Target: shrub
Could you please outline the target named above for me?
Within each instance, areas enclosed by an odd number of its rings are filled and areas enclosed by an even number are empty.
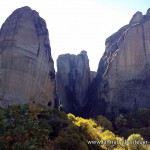
[[[115,124],[117,127],[119,129],[127,125],[127,121],[121,113],[116,119],[115,122]]]
[[[88,147],[86,143],[84,142],[80,142],[78,146],[77,150],[88,150]]]
[[[103,143],[103,148],[106,149],[112,149],[116,147],[117,147],[117,145],[112,143],[111,142],[111,141],[115,141],[116,139],[115,135],[111,132],[111,131],[108,130],[104,131],[101,135],[102,140],[101,138],[101,140],[105,142],[105,141],[108,143],[104,144]]]
[[[72,114],[70,112],[67,116],[69,117],[67,118],[73,122],[76,121],[75,116]]]
[[[101,115],[97,117],[97,124],[102,127],[103,127],[105,128],[103,129],[110,130],[112,131],[113,129],[111,121],[109,120],[105,117]]]
[[[149,123],[150,114],[150,110],[145,108],[146,109],[141,109],[135,112],[134,112],[127,114],[128,126],[126,127],[131,128],[139,128],[148,127],[150,124],[149,125],[150,121]]]
[[[142,142],[143,140],[142,136],[139,134],[133,134],[129,136],[127,140],[129,143],[132,142],[137,141],[138,142]],[[146,146],[143,144],[134,144],[130,143],[132,144],[126,144],[128,145],[128,149],[131,150],[146,150]]]

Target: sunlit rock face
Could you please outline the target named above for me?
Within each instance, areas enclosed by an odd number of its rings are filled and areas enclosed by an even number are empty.
[[[45,106],[49,106],[54,107],[55,83],[55,73],[53,64],[53,60],[51,56],[51,51],[48,32],[45,21],[39,16],[38,12],[33,10],[28,7],[24,7],[16,10],[10,15],[2,26],[0,33],[0,106],[3,107],[14,104],[31,103],[37,103],[41,104]]]
[[[61,102],[63,106],[64,111],[67,112],[73,113],[79,115],[82,110],[83,105],[84,107],[85,102],[84,100],[89,86],[92,78],[90,73],[89,62],[86,51],[81,51],[81,53],[77,55],[66,54],[62,55],[59,56],[57,62],[57,86],[58,94],[60,98]]]
[[[87,100],[88,102],[84,110],[87,111],[88,115],[95,116],[99,114],[107,114],[105,113],[115,114],[122,113],[139,109],[139,108],[150,107],[150,8],[145,16],[141,14],[143,13],[138,12],[134,15],[129,24],[125,26],[120,29],[110,37],[106,39],[106,44],[105,42],[106,48],[104,54],[100,61],[99,66],[96,77],[93,82],[91,86],[90,90],[87,96]]]

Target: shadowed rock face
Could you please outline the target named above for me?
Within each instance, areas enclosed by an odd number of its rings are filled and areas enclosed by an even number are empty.
[[[32,10],[28,7],[24,7],[14,11],[7,19],[2,26],[0,33],[0,106],[4,107],[10,105],[14,104],[29,103],[39,103],[46,106],[49,104],[52,108],[54,106],[55,84],[55,73],[53,65],[53,61],[51,55],[51,50],[49,41],[48,32],[45,21],[42,19],[36,11]]]
[[[91,82],[92,80],[93,82],[93,80],[96,76],[96,72],[94,71],[90,71]]]
[[[76,56],[76,55],[67,54],[61,55],[58,57],[57,64],[57,70],[58,68],[57,75],[57,88],[60,99],[63,106],[64,111],[67,112],[73,113],[77,115],[79,115],[84,105],[85,104],[84,99],[90,83],[90,78],[92,78],[90,75],[89,61],[87,56],[86,51],[81,51],[81,53],[80,54]]]
[[[114,114],[126,112],[135,110],[146,107],[150,107],[150,8],[145,16],[141,14],[143,13],[138,12],[134,15],[129,24],[125,26],[120,29],[110,37],[106,39],[106,44],[105,42],[106,48],[104,54],[100,61],[99,66],[96,77],[92,83],[86,99],[88,102],[84,110],[87,111],[88,115],[95,116],[99,114],[114,113]]]

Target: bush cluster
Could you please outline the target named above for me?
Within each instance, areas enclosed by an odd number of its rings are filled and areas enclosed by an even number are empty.
[[[5,150],[48,150],[108,150],[106,149],[115,150],[121,150],[126,149],[132,147],[123,143],[123,139],[119,137],[113,133],[113,127],[111,122],[106,118],[102,116],[98,116],[97,120],[89,119],[85,119],[81,117],[76,117],[72,114],[66,114],[62,112],[55,109],[48,109],[36,104],[30,105],[23,105],[11,106],[5,109],[1,108],[0,111],[0,149]],[[119,144],[111,143],[101,143],[89,144],[88,141],[98,142],[107,141],[119,141]],[[131,136],[130,139],[137,139],[144,140],[139,134],[136,136]],[[120,126],[125,125],[125,123],[121,124],[118,120],[117,123]],[[143,145],[142,149],[146,149]],[[121,120],[125,118],[121,118]]]

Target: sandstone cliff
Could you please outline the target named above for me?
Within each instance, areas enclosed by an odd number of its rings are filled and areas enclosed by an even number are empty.
[[[103,56],[100,61],[99,66],[96,77],[92,83],[86,99],[88,102],[85,108],[86,113],[89,115],[95,116],[99,114],[112,113],[116,114],[135,110],[146,107],[150,107],[150,8],[145,16],[141,14],[143,13],[138,12],[134,15],[129,24],[123,27],[107,39],[105,44],[106,48]]]
[[[0,107],[3,107],[14,104],[29,103],[39,103],[46,106],[54,107],[55,83],[55,74],[52,57],[51,56],[51,50],[49,41],[48,32],[45,21],[39,16],[38,12],[32,10],[28,7],[24,7],[14,11],[7,19],[2,26],[0,33]]]
[[[70,112],[79,115],[84,105],[84,99],[87,91],[90,84],[90,80],[91,76],[90,73],[89,62],[86,51],[81,51],[81,53],[76,56],[76,55],[67,54],[61,55],[58,57],[57,64],[57,86],[58,94],[59,96],[65,112]]]

